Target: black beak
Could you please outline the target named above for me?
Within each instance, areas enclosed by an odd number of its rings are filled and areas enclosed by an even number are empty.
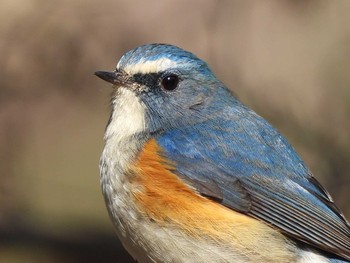
[[[96,71],[94,74],[100,78],[104,80],[113,84],[118,84],[120,81],[116,72],[100,71]]]

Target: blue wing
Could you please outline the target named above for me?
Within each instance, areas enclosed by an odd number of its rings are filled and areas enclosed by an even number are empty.
[[[330,196],[315,179],[294,150],[282,136],[263,119],[242,105],[237,106],[222,110],[219,118],[214,118],[190,127],[183,127],[165,132],[157,137],[157,142],[164,150],[164,155],[175,163],[176,174],[196,188],[198,192],[230,208],[260,219],[273,226],[278,228],[286,234],[311,245],[350,260],[350,228],[345,218],[334,204]]]

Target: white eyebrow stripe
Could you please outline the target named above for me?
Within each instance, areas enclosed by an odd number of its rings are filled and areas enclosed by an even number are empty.
[[[156,73],[160,72],[173,68],[177,67],[179,64],[178,62],[171,60],[167,58],[161,58],[157,60],[152,60],[148,61],[142,60],[135,64],[128,65],[123,69],[122,70],[128,74],[130,75],[139,74],[143,74]],[[119,69],[119,63],[116,68]]]

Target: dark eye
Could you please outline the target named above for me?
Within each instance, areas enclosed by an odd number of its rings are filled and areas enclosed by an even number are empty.
[[[177,88],[179,81],[179,80],[178,76],[174,75],[169,75],[165,77],[162,80],[161,84],[164,89],[167,90],[171,91]]]

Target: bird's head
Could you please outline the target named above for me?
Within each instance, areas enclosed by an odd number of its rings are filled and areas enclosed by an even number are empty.
[[[192,125],[208,118],[220,107],[220,97],[224,96],[228,91],[214,75],[206,63],[191,53],[175,46],[162,44],[150,44],[138,47],[124,54],[117,65],[116,70],[112,72],[98,71],[95,74],[104,80],[112,83],[115,89],[112,99],[113,111],[111,116],[110,125],[126,125],[130,128],[124,127],[124,132],[129,133],[145,132],[154,133],[185,125]]]

